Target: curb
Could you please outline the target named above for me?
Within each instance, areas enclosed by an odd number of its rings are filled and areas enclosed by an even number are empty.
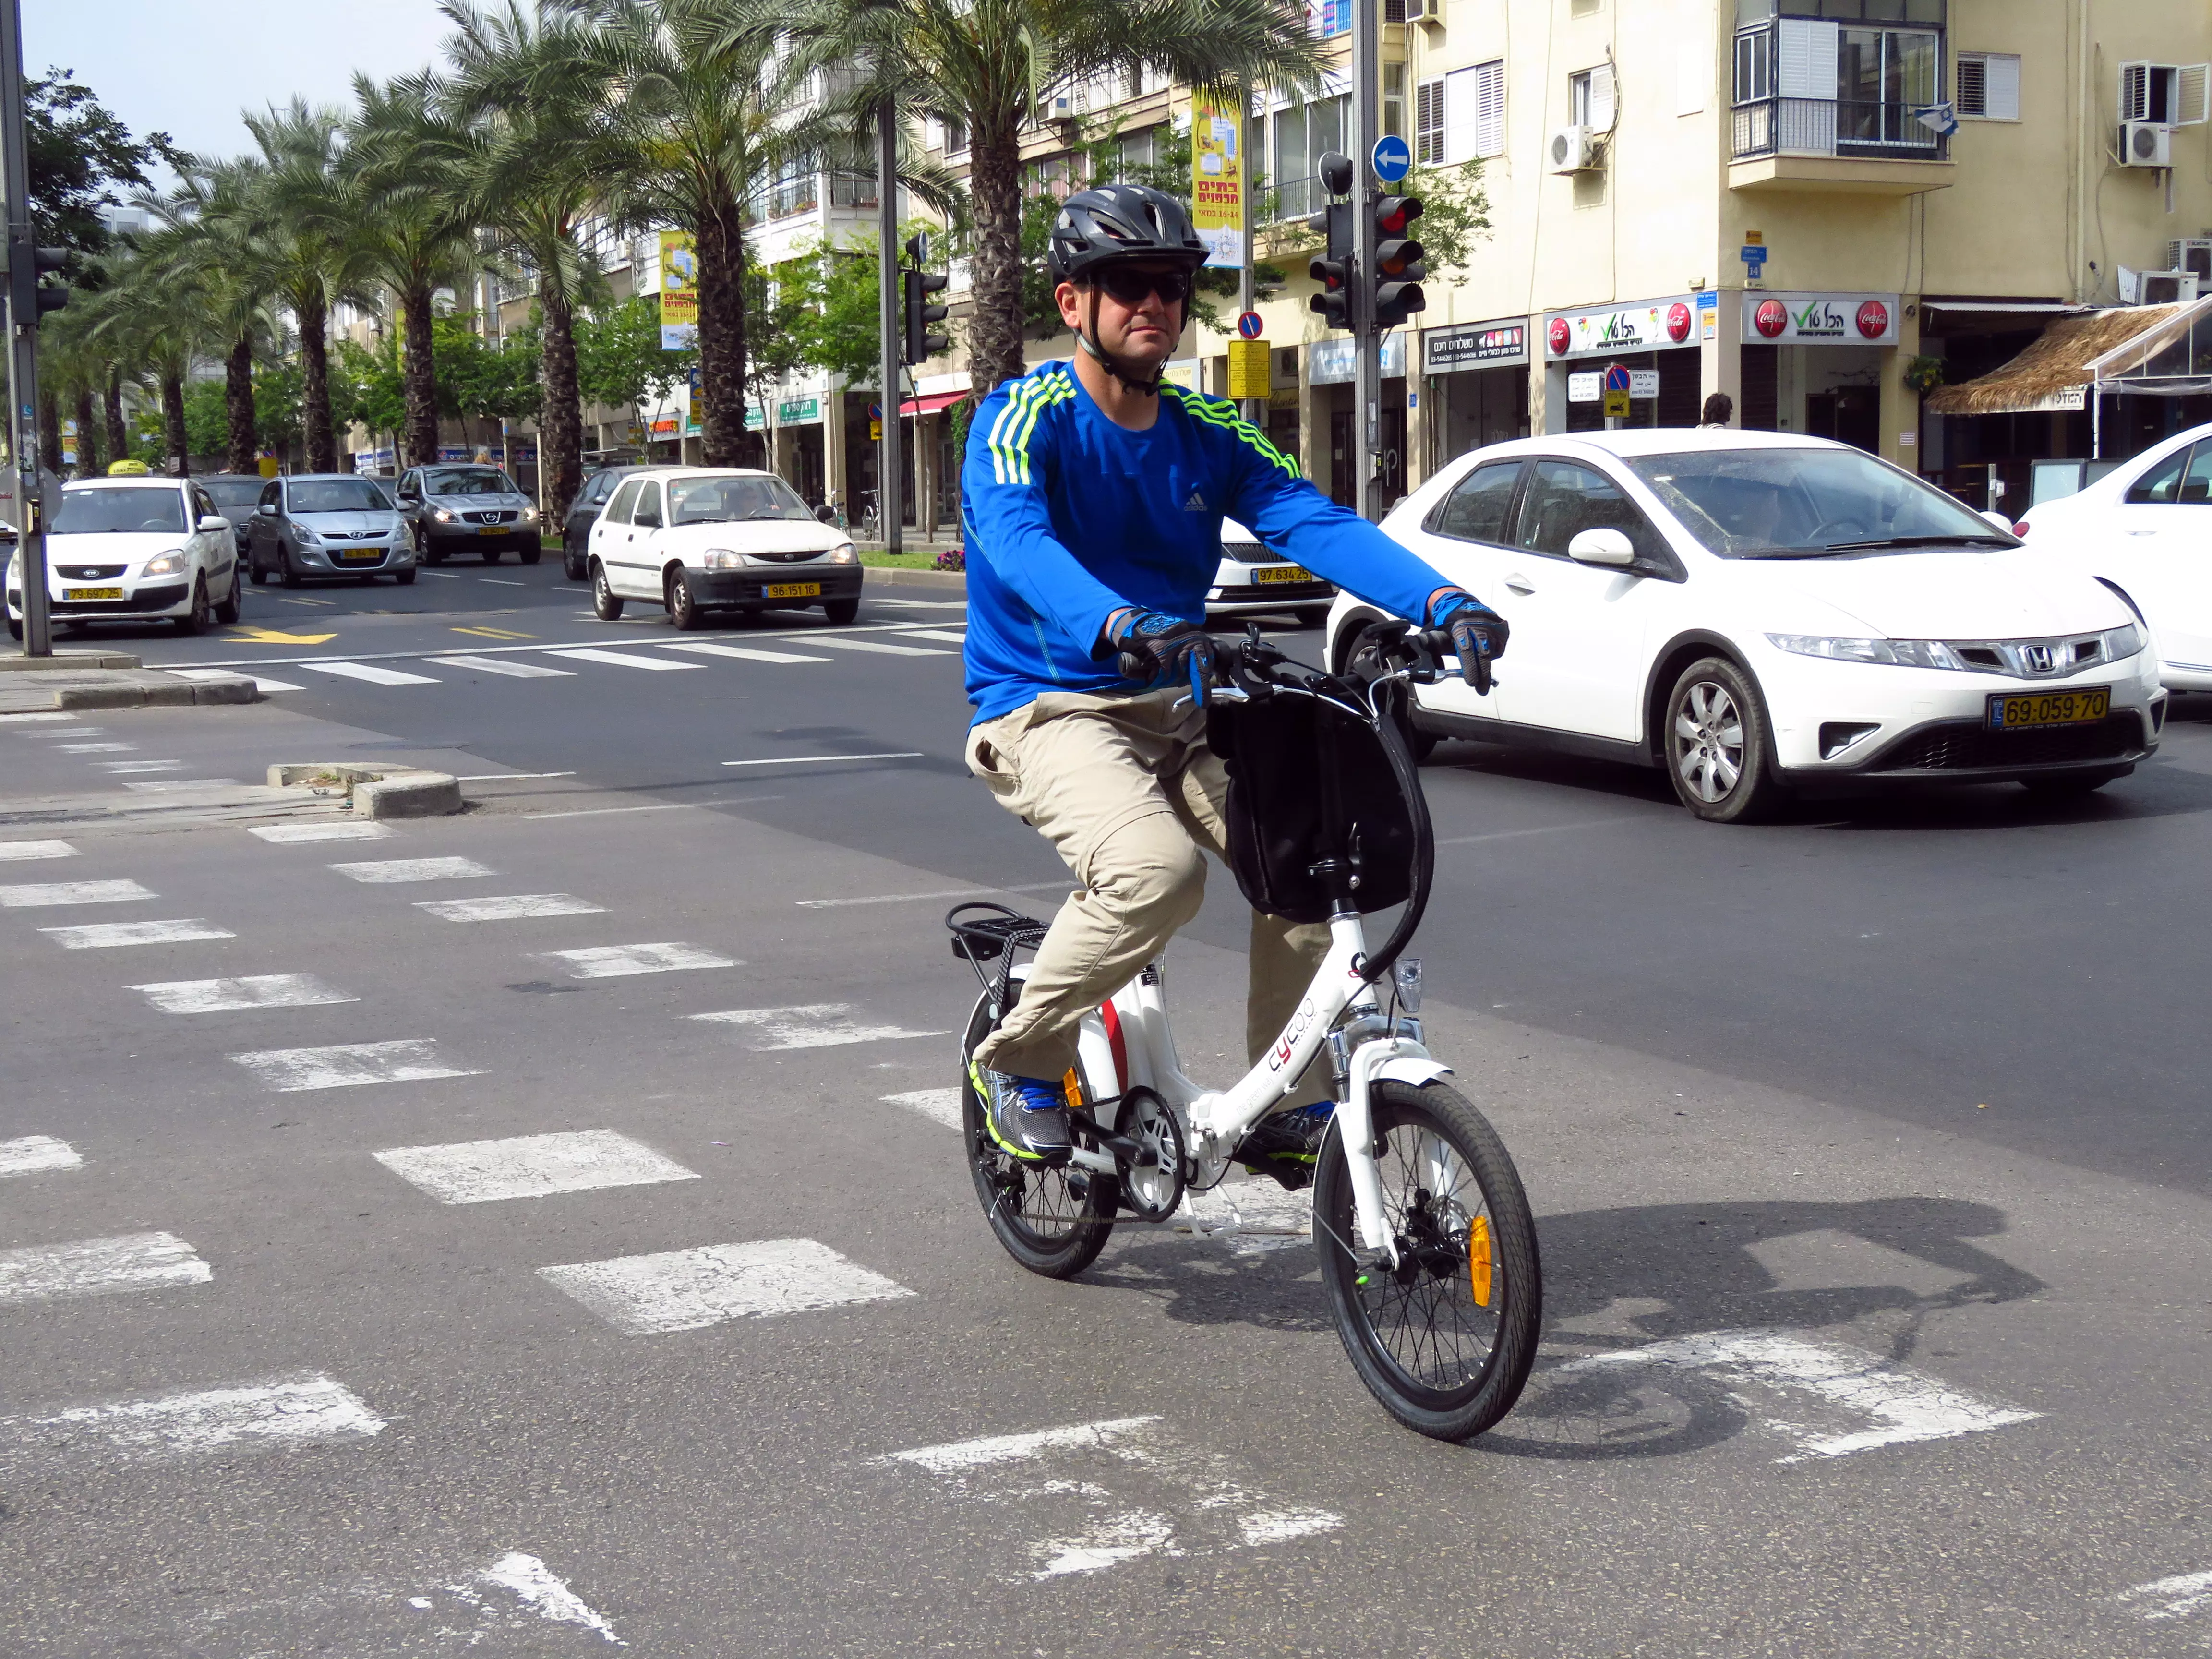
[[[267,781],[272,787],[295,787],[323,779],[342,781],[359,817],[381,819],[450,815],[463,811],[465,804],[455,776],[422,769],[404,768],[384,770],[341,763],[294,763],[270,765]]]
[[[0,655],[0,672],[102,670],[136,670],[143,667],[139,657],[125,653],[97,651],[57,652],[46,657],[30,657],[19,654]]]
[[[965,591],[966,580],[964,573],[887,567],[867,567],[863,585],[908,586]]]
[[[52,707],[64,710],[150,707],[247,704],[257,700],[258,691],[252,679],[234,675],[222,679],[178,682],[173,684],[135,685],[67,688],[52,693]]]

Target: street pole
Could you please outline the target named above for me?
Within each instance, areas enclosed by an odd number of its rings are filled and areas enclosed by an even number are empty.
[[[1242,239],[1243,255],[1239,286],[1239,315],[1255,309],[1256,297],[1255,216],[1255,168],[1250,141],[1253,129],[1250,87],[1240,82],[1237,88],[1239,104],[1238,143]],[[1243,419],[1263,430],[1267,404],[1265,398],[1247,398],[1241,407]]]
[[[29,203],[19,0],[0,0],[0,186],[5,189],[8,267],[7,324],[9,347],[8,459],[15,467],[23,654],[29,658],[52,655],[41,477],[36,420],[37,270]]]
[[[897,130],[896,105],[888,99],[878,105],[877,118],[878,185],[880,401],[882,410],[878,501],[883,540],[887,551],[895,555],[902,550],[902,435],[900,415],[901,392],[902,315],[898,271]]]
[[[1352,197],[1355,280],[1349,284],[1349,309],[1355,349],[1354,471],[1356,511],[1370,520],[1379,516],[1376,474],[1379,447],[1380,343],[1372,319],[1376,240],[1370,173],[1374,149],[1379,136],[1379,0],[1353,0],[1352,36],[1352,107],[1356,129]]]

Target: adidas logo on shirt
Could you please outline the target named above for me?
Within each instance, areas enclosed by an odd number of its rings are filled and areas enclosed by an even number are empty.
[[[1204,512],[1208,510],[1207,504],[1203,496],[1202,490],[1194,487],[1184,505],[1183,510],[1187,512]]]

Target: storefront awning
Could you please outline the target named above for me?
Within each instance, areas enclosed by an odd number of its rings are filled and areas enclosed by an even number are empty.
[[[901,404],[901,416],[904,417],[937,414],[971,394],[963,390],[931,394],[908,399]]]
[[[2209,301],[2171,306],[2119,307],[2052,320],[2037,340],[2004,366],[1973,380],[1940,389],[1923,405],[1931,412],[1952,416],[2021,413],[2085,408],[2090,386],[2102,381],[2106,390],[2143,390],[2142,386],[2111,385],[2118,376],[2100,367],[2129,356],[2128,348],[2166,339],[2178,330],[2187,335],[2187,321],[2212,301]]]

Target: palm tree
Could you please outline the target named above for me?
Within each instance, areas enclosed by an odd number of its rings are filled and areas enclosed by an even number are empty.
[[[845,100],[856,112],[889,101],[908,118],[924,113],[962,121],[969,134],[974,311],[969,325],[970,371],[977,394],[1024,372],[1021,240],[1024,204],[1021,142],[1053,94],[1145,66],[1218,95],[1233,97],[1243,86],[1304,89],[1318,81],[1324,58],[1308,26],[1306,0],[805,0],[791,27],[807,40],[804,64],[848,63],[863,66],[864,77]]]
[[[184,386],[196,363],[205,361],[221,344],[216,311],[203,284],[180,278],[174,270],[143,258],[117,262],[108,285],[87,297],[87,336],[100,343],[131,377],[150,387],[161,408],[165,442],[175,476],[185,477],[190,471],[190,453],[185,412]]]
[[[189,157],[176,186],[166,196],[142,195],[136,199],[158,226],[145,240],[145,258],[198,288],[206,297],[224,349],[227,470],[246,474],[256,469],[258,450],[252,371],[257,356],[282,332],[269,312],[256,229],[265,168],[252,157],[212,163]]]

